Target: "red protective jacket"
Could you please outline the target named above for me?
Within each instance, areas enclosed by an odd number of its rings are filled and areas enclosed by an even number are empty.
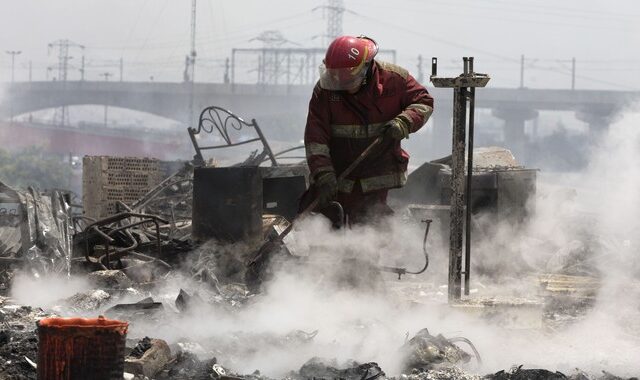
[[[425,124],[433,110],[433,97],[404,68],[388,63],[374,61],[368,82],[356,94],[324,90],[317,84],[314,89],[310,102],[305,134],[306,155],[312,178],[322,171],[335,171],[337,176],[357,158],[376,137],[383,133],[383,126],[393,118],[399,117],[409,125],[411,133],[415,132]],[[407,166],[409,155],[400,147],[400,141],[388,138],[361,163],[346,179],[338,184],[339,192],[351,193],[358,182],[363,193],[379,190],[400,187],[405,184]]]

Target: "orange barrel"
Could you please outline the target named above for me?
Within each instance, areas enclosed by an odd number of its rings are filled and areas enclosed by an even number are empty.
[[[46,318],[37,322],[39,339],[38,348],[37,375],[39,380],[85,380],[89,379],[100,380],[122,380],[124,371],[124,356],[126,335],[129,323],[121,321],[106,319],[101,316],[97,318]]]

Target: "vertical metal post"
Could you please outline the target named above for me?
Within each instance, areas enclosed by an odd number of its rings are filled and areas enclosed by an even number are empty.
[[[85,79],[85,58],[84,53],[81,58],[81,70],[80,68],[81,76],[81,81],[84,81]]]
[[[106,103],[104,106],[104,127],[107,127],[108,121],[108,106]],[[108,82],[109,77],[114,74],[108,73],[110,72],[106,72],[100,75],[103,76],[105,80],[105,82]]]
[[[272,83],[277,85],[278,83],[279,76],[280,72],[279,67],[280,65],[279,58],[280,60],[278,50],[275,50],[274,57],[274,77],[275,77]]]
[[[454,94],[453,107],[454,111],[453,118],[451,181],[451,187],[452,191],[450,203],[450,236],[448,297],[450,301],[461,299],[462,246],[463,234],[463,222],[464,202],[463,204],[465,172],[464,174],[465,151],[466,113],[465,88],[454,88]]]
[[[290,86],[291,82],[290,83],[291,65],[291,52],[292,51],[288,50],[287,55],[287,73],[286,78],[287,86]]]
[[[573,58],[572,59],[572,75],[571,90],[575,90],[575,77],[576,65],[576,61],[575,57]]]
[[[230,72],[229,74],[230,67],[229,58],[226,58],[225,61],[225,69],[223,79],[223,83],[228,84],[230,81]]]
[[[13,84],[15,80],[15,56],[21,54],[21,51],[6,51],[7,54],[11,55],[11,83]]]
[[[11,71],[11,83],[13,84],[15,81],[15,53],[11,54],[12,58]]]
[[[259,83],[261,84],[265,83],[265,66],[267,65],[266,60],[266,53],[265,48],[262,48],[262,54],[260,58],[259,56]]]
[[[310,70],[311,74],[311,78],[310,83],[314,83],[315,81],[317,70],[316,58],[316,54],[314,53],[312,56],[312,70]]]
[[[234,48],[232,49],[231,66],[231,84],[235,84],[235,61],[236,49]]]
[[[467,92],[469,95],[469,121],[468,138],[467,171],[466,192],[465,196],[466,204],[465,233],[465,237],[464,286],[464,294],[469,296],[470,286],[470,269],[471,247],[471,227],[472,205],[473,161],[474,139],[474,110],[475,106],[474,102],[475,92],[475,87],[471,87]],[[473,75],[473,57],[469,57],[469,74]]]
[[[520,88],[523,88],[524,86],[524,68],[525,56],[523,55],[521,55],[520,70]]]
[[[464,73],[456,77],[437,77],[437,60],[434,56],[432,60],[432,73],[430,79],[435,87],[446,88],[452,88],[454,92],[453,103],[453,116],[451,178],[450,221],[449,271],[448,286],[448,296],[449,302],[455,302],[461,299],[462,258],[463,229],[466,224],[465,283],[465,295],[469,295],[470,263],[470,246],[471,186],[472,182],[475,97],[475,87],[485,87],[491,78],[486,74],[475,73],[473,63],[473,57],[464,57]],[[470,102],[469,107],[469,148],[468,153],[466,191],[465,190],[465,166],[466,128],[467,123],[466,112],[467,96]],[[465,210],[465,199],[467,206],[466,218],[463,218]]]

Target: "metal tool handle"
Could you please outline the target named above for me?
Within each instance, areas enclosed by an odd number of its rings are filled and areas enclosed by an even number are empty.
[[[376,147],[383,141],[383,136],[381,135],[374,140],[338,177],[337,180],[339,181],[345,179],[373,150]],[[278,234],[277,240],[281,240],[285,238],[292,229],[296,221],[301,217],[309,213],[315,209],[318,205],[319,199],[316,197],[303,211],[294,218],[286,229],[279,235]]]

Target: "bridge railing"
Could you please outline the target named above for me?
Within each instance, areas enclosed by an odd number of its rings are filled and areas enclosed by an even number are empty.
[[[215,106],[211,106],[204,109],[201,113],[199,119],[198,128],[189,127],[188,130],[192,143],[196,152],[194,159],[195,165],[204,165],[204,158],[201,151],[232,147],[260,141],[263,146],[263,152],[258,156],[270,160],[273,166],[278,166],[276,158],[267,141],[256,120],[252,118],[251,122],[247,122],[227,109]],[[197,136],[202,133],[213,134],[217,135],[220,144],[203,146],[198,141]],[[252,130],[254,131],[257,137],[249,138],[240,131]]]

